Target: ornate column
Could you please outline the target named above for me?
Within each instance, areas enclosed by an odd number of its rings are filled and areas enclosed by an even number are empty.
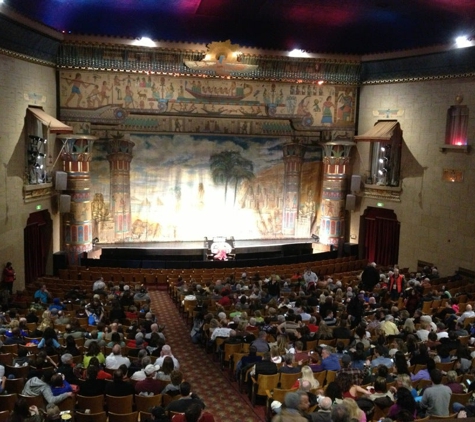
[[[78,134],[64,135],[56,137],[63,141],[63,147],[61,155],[63,163],[63,169],[67,174],[67,189],[64,193],[70,195],[71,199],[70,212],[63,213],[63,235],[66,254],[68,258],[68,263],[74,265],[79,264],[79,255],[84,252],[89,251],[92,247],[92,220],[91,203],[90,162],[92,158],[92,149],[94,140],[98,139],[93,136]]]
[[[114,221],[115,240],[124,241],[130,236],[131,220],[130,183],[130,164],[133,159],[132,150],[135,144],[129,140],[113,138],[108,145],[108,158],[110,165],[110,184],[111,206],[111,214]]]
[[[322,143],[324,155],[323,159],[324,165],[324,173],[322,191],[321,213],[319,238],[322,244],[338,246],[344,240],[345,208],[347,189],[350,154],[351,149],[356,143],[349,141],[335,141]]]
[[[300,198],[300,186],[301,172],[305,150],[305,146],[297,143],[289,143],[283,145],[284,177],[284,191],[282,227],[282,234],[287,235],[294,236],[295,234]]]

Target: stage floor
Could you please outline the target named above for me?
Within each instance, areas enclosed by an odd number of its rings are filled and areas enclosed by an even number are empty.
[[[81,260],[83,266],[101,266],[141,268],[188,268],[227,267],[235,266],[240,267],[262,265],[276,265],[285,262],[308,262],[314,260],[333,258],[337,251],[331,251],[330,246],[314,243],[312,239],[284,239],[236,240],[234,249],[235,259],[227,261],[215,261],[209,259],[204,241],[158,242],[98,244]]]
[[[184,241],[180,242],[159,242],[129,243],[97,244],[91,253],[88,254],[88,258],[117,258],[119,257],[130,258],[140,257],[140,259],[146,259],[153,256],[157,258],[162,257],[172,258],[173,257],[189,257],[194,260],[201,259],[206,255],[207,245],[204,241]],[[236,259],[248,258],[271,257],[308,254],[323,252],[330,250],[327,246],[314,243],[311,238],[301,239],[235,240],[235,250],[232,252],[236,254]]]
[[[206,247],[204,241],[177,241],[173,242],[147,242],[141,243],[137,242],[117,243],[110,244],[98,243],[95,248],[110,249],[108,248],[125,249],[137,249],[168,250],[179,250],[183,249],[188,250],[199,249],[201,250]],[[275,239],[261,240],[235,240],[235,248],[255,248],[278,247],[282,247],[283,245],[308,244],[314,244],[312,239]]]

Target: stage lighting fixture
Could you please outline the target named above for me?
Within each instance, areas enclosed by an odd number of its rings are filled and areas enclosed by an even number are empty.
[[[455,41],[457,47],[460,48],[468,47],[472,46],[472,37],[464,36],[458,36]]]
[[[40,142],[43,143],[47,143],[47,139],[45,139],[35,135],[29,135],[29,137],[32,141],[32,143],[36,145]]]
[[[321,241],[320,240],[319,236],[315,235],[317,234],[312,234],[311,236],[313,240],[317,243]]]
[[[96,246],[97,242],[98,244],[99,242],[100,241],[98,237],[96,237],[92,239],[92,242],[93,246]]]

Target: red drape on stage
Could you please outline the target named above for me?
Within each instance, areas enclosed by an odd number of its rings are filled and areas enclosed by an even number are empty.
[[[52,222],[48,211],[45,210],[30,214],[24,232],[24,247],[25,269],[25,284],[29,284],[36,281],[38,277],[45,275],[48,255],[50,248],[52,233]]]
[[[392,265],[398,263],[400,224],[394,211],[380,208],[369,207],[362,216],[362,223],[364,234],[365,257],[370,262],[375,262],[379,265]]]

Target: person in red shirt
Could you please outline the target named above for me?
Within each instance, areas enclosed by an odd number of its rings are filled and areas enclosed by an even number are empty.
[[[403,275],[399,273],[399,269],[395,268],[393,273],[390,277],[390,283],[389,288],[391,299],[392,301],[398,300],[399,297],[403,290],[404,286],[404,282],[405,280]]]
[[[2,282],[2,288],[5,289],[9,290],[10,294],[12,294],[13,288],[13,284],[16,278],[16,274],[12,266],[12,262],[7,262],[7,263],[3,271]]]
[[[125,312],[126,318],[132,321],[136,321],[138,319],[139,315],[137,311],[137,309],[135,305],[131,305],[128,309],[129,310]]]
[[[148,343],[144,341],[144,336],[142,332],[138,332],[135,336],[135,337],[128,340],[126,345],[128,348],[137,349],[142,349],[147,347]]]
[[[308,328],[311,333],[317,333],[319,328],[319,327],[317,324],[317,320],[315,316],[312,316],[309,321]]]
[[[94,357],[90,359],[89,365],[91,366],[91,365],[97,368],[97,373],[95,377],[95,379],[100,380],[105,380],[107,379],[112,380],[112,374],[111,374],[107,372],[102,369],[102,366],[97,358],[98,357]],[[83,375],[84,379],[86,376],[87,370],[86,370]]]
[[[226,307],[231,305],[232,303],[232,302],[227,292],[224,291],[222,292],[223,296],[218,302],[221,306]]]
[[[138,381],[135,385],[135,392],[140,395],[156,395],[161,393],[165,386],[163,381],[155,379],[156,372],[158,371],[158,368],[151,364],[150,364],[145,367],[144,371],[146,376],[145,380]]]
[[[202,408],[200,404],[196,403],[190,405],[184,414],[180,414],[176,415],[172,418],[172,422],[214,422],[215,420],[212,414],[206,411]]]

